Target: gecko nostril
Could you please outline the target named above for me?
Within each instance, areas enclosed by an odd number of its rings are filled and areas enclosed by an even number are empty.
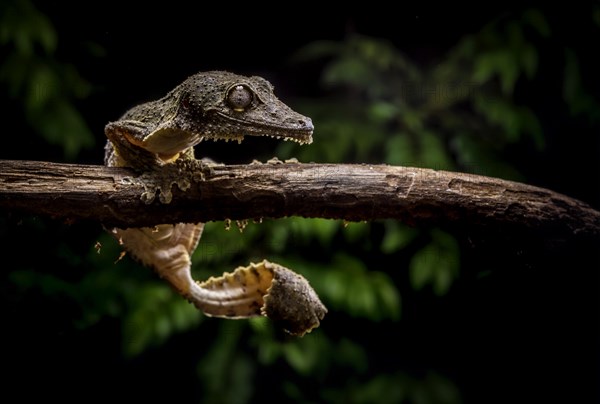
[[[313,130],[314,128],[312,121],[310,118],[305,118],[307,119],[299,119],[298,122],[300,126],[309,130]]]

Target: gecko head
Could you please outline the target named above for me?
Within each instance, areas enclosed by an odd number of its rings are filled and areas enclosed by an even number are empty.
[[[266,80],[258,76],[248,77],[222,71],[212,71],[197,74],[190,77],[180,86],[179,104],[175,122],[180,129],[198,134],[204,139],[241,141],[244,136],[268,136],[297,142],[301,144],[310,144],[312,140],[313,125],[311,119],[296,112],[282,102],[274,95],[273,86]]]

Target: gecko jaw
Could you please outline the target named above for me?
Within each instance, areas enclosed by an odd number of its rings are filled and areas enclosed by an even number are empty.
[[[211,140],[214,142],[225,141],[223,142],[237,141],[240,145],[246,136],[242,135],[235,135],[231,136],[206,136],[202,137],[198,143],[200,143],[203,141]],[[293,142],[303,145],[312,143],[312,135],[307,140],[303,140],[295,137],[291,137],[283,135],[263,135],[263,137],[268,137],[274,139]]]

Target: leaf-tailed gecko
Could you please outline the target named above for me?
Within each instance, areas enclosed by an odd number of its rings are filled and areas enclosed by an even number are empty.
[[[107,124],[104,131],[108,139],[105,150],[105,164],[109,166],[130,167],[141,173],[152,171],[189,160],[194,160],[194,146],[205,140],[241,141],[246,136],[268,136],[309,145],[312,141],[313,125],[311,119],[296,112],[275,97],[271,83],[260,77],[246,77],[223,71],[211,71],[192,75],[161,99],[139,105],[129,110],[118,120]],[[207,315],[230,318],[245,318],[262,315],[268,316],[293,335],[303,335],[319,325],[327,310],[305,278],[282,266],[266,261],[239,268],[218,278],[213,277],[202,283],[194,281],[191,276],[191,256],[199,241],[203,228],[203,223],[177,223],[144,228],[109,229],[132,256],[143,264],[152,268],[178,292]],[[170,198],[161,198],[162,203],[168,203]]]

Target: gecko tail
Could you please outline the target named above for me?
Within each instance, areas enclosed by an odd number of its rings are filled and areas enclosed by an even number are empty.
[[[306,279],[300,275],[280,265],[264,260],[259,263],[253,263],[245,267],[239,267],[232,273],[226,273],[219,277],[212,277],[203,283],[196,283],[197,287],[193,289],[192,296],[193,303],[200,309],[210,316],[233,318],[247,318],[261,315],[266,316],[292,335],[301,336],[319,326],[327,311],[315,292]]]
[[[158,275],[170,284],[175,290],[208,316],[238,319],[259,316],[267,316],[291,334],[301,336],[319,326],[327,310],[305,278],[282,266],[265,260],[245,267],[239,267],[231,273],[225,273],[219,277],[212,277],[204,282],[196,282],[191,277],[191,255],[196,247],[203,228],[202,224],[178,224],[176,225],[160,225],[150,228],[113,229],[113,233],[127,249],[133,257],[147,266],[154,268]]]

